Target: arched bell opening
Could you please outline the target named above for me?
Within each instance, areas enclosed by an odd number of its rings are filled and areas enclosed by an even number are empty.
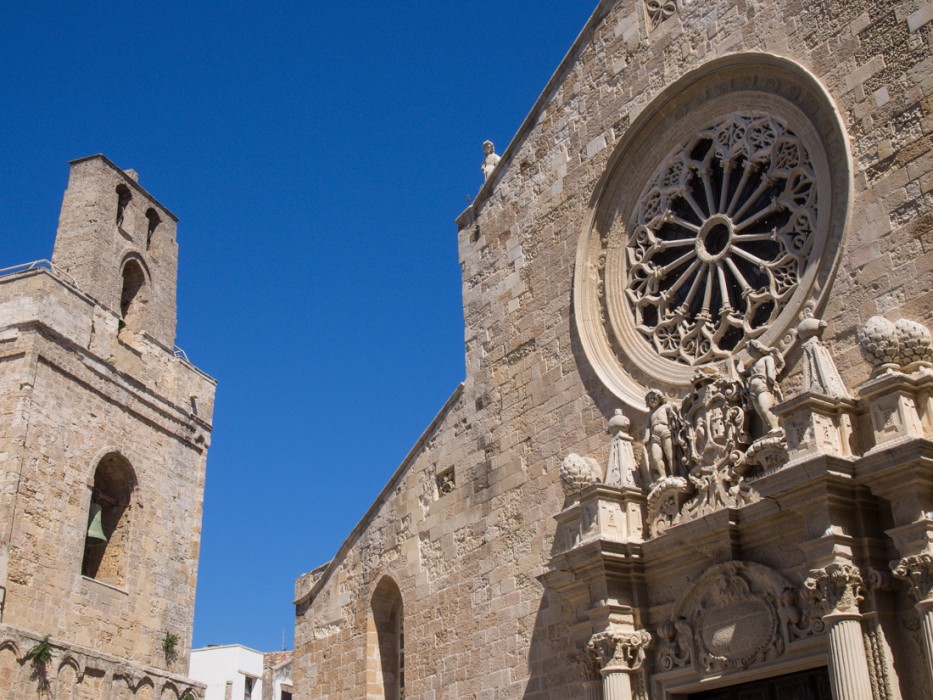
[[[124,583],[130,538],[130,513],[136,482],[135,474],[129,462],[121,455],[114,452],[103,457],[95,470],[82,565],[82,575],[119,586]]]

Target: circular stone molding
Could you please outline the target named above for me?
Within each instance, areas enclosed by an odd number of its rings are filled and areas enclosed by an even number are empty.
[[[729,359],[753,338],[787,353],[794,341],[793,329],[803,306],[820,307],[837,267],[851,196],[851,171],[848,144],[836,108],[818,81],[803,68],[788,60],[764,54],[739,54],[716,60],[678,80],[643,111],[616,148],[594,196],[590,215],[578,247],[574,296],[576,324],[584,350],[600,379],[623,401],[644,411],[643,397],[647,388],[659,388],[672,395],[683,395],[696,368]]]

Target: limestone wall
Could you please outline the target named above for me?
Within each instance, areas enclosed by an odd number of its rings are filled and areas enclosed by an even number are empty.
[[[813,293],[818,314],[830,324],[825,337],[850,388],[866,380],[870,368],[859,357],[856,330],[876,313],[929,322],[933,299],[933,236],[930,211],[933,62],[930,50],[933,4],[922,0],[895,2],[847,1],[754,3],[731,0],[679,3],[675,12],[652,17],[643,1],[602,2],[471,207],[458,218],[466,331],[467,376],[462,392],[326,568],[298,580],[294,684],[307,697],[360,697],[364,683],[375,683],[369,602],[382,575],[397,582],[404,605],[406,697],[571,697],[579,677],[569,661],[576,627],[589,628],[579,609],[545,590],[538,579],[554,551],[555,516],[564,504],[557,466],[570,451],[607,463],[606,425],[615,408],[622,407],[637,427],[644,407],[624,400],[604,383],[580,336],[574,285],[581,239],[596,226],[614,223],[598,211],[600,192],[626,196],[626,173],[611,173],[631,127],[679,117],[694,104],[674,99],[645,111],[676,82],[716,60],[743,52],[755,70],[776,55],[810,73],[836,110],[845,139],[828,157],[829,167],[850,179],[820,202],[825,210],[836,207],[838,266],[826,274]],[[675,538],[654,545],[658,563],[647,571],[651,602],[642,601],[646,624],[654,624],[652,606],[665,610],[677,596],[681,579],[696,579],[711,563],[736,557],[731,541],[710,535],[700,554]],[[785,515],[779,524],[749,526],[746,555],[784,569],[798,586],[805,573],[804,553],[792,542],[808,538],[818,524]],[[789,337],[787,391],[798,385],[797,350]],[[455,483],[448,494],[437,495],[435,475],[453,469]],[[683,555],[667,558],[658,550],[670,545]],[[740,87],[756,73],[731,76]],[[597,314],[583,323],[602,323]]]

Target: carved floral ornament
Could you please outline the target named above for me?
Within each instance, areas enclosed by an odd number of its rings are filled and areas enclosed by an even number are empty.
[[[858,567],[848,563],[833,563],[822,569],[812,571],[804,583],[811,599],[818,602],[827,614],[838,614],[857,615],[859,611],[859,605],[863,599],[863,579]]]
[[[652,642],[651,634],[643,630],[633,631],[607,630],[593,635],[587,645],[587,650],[602,671],[622,671],[627,672],[639,669],[645,660],[646,650]]]
[[[910,585],[910,594],[918,602],[933,600],[933,554],[927,553],[915,554],[891,563],[891,568],[895,577],[905,581]]]
[[[578,329],[586,354],[600,378],[621,400],[641,410],[646,388],[656,388],[668,395],[684,395],[696,370],[744,355],[750,341],[756,339],[784,355],[791,348],[802,308],[818,309],[836,267],[847,209],[850,168],[845,139],[836,111],[824,89],[804,69],[783,59],[759,54],[747,54],[717,60],[682,78],[645,109],[623,137],[610,164],[578,250],[574,297]]]

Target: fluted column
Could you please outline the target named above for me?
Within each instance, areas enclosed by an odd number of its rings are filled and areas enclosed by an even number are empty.
[[[594,634],[586,647],[599,665],[602,678],[603,700],[633,700],[635,696],[634,674],[639,672],[645,658],[645,652],[651,641],[651,635],[644,630],[629,632],[614,630],[608,630]]]
[[[933,554],[926,553],[912,555],[892,563],[892,570],[895,576],[910,583],[910,595],[917,601],[915,606],[919,613],[926,661],[927,678],[933,685]]]
[[[826,612],[822,618],[826,626],[829,639],[829,670],[834,700],[864,700],[872,697],[871,683],[858,603],[862,600],[861,589],[863,582],[858,568],[848,563],[833,563],[823,569],[812,571],[805,585],[821,602]]]

